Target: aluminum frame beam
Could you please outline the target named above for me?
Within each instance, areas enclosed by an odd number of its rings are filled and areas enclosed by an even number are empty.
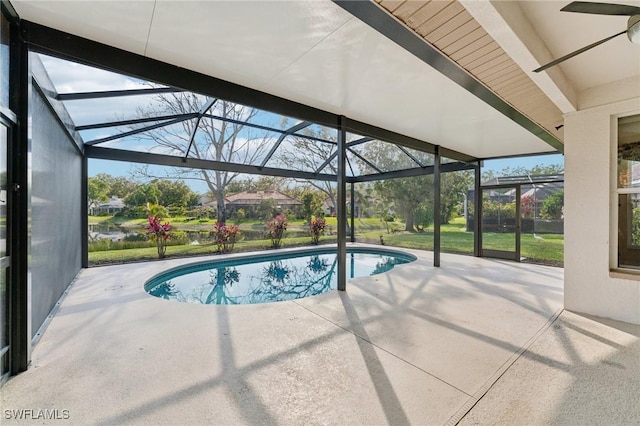
[[[184,157],[185,161],[189,156],[190,150],[192,146],[201,120],[203,116],[218,100],[217,98],[210,98],[200,109],[196,118],[196,122],[190,136],[189,143],[186,151]]]
[[[259,167],[265,167],[267,163],[273,156],[280,145],[286,137],[286,136],[295,134],[296,132],[305,128],[309,126],[314,123],[307,121],[303,121],[293,126],[281,133],[280,137],[278,138],[276,142],[260,165]],[[300,135],[298,136],[305,137]]]
[[[82,92],[72,93],[57,93],[55,99],[61,101],[68,101],[107,98],[129,96],[150,95],[167,93],[184,92],[184,90],[171,87],[164,87],[160,88],[132,89],[105,91]]]
[[[106,142],[119,139],[159,128],[175,124],[191,119],[198,117],[198,113],[193,113],[191,114],[187,114],[178,118],[164,122],[121,133],[102,138],[89,141],[85,142],[85,147],[92,146]]]
[[[116,127],[128,125],[139,124],[149,122],[153,122],[166,120],[170,120],[185,116],[187,114],[175,114],[173,115],[167,115],[163,116],[149,117],[126,120],[114,121],[106,122],[84,125],[75,126],[75,130],[78,131],[106,128]]]
[[[388,179],[410,177],[433,174],[434,172],[434,166],[427,166],[423,167],[393,171],[375,174],[363,175],[351,178],[355,182],[367,182]],[[445,163],[440,166],[442,172],[448,172],[468,170],[473,170],[475,166],[472,164],[458,162],[452,163]]]
[[[347,278],[346,269],[347,214],[346,210],[346,145],[346,130],[343,125],[345,120],[343,116],[340,116],[339,121],[338,133],[337,154],[338,159],[336,212],[337,220],[337,289],[340,291],[345,291]]]
[[[433,267],[440,267],[441,241],[441,173],[441,161],[439,147],[436,146],[434,158],[433,174],[434,176],[433,182],[434,194],[434,205],[433,209],[434,231],[433,238],[434,242],[433,259]]]
[[[332,153],[316,170],[317,174],[318,173],[323,169],[335,159],[337,155],[337,149],[336,152]],[[363,137],[356,140],[350,142],[346,144],[347,148],[361,144],[373,140],[375,140],[369,137]],[[353,168],[352,171],[353,173]]]
[[[349,148],[346,148],[350,153],[354,155],[370,167],[379,173],[384,173],[378,167],[365,158],[355,151]]]
[[[260,169],[258,165],[250,165],[192,158],[187,158],[186,161],[181,157],[159,154],[143,152],[131,151],[93,146],[87,146],[85,150],[85,155],[89,158],[131,162],[164,166],[191,168],[198,169],[215,170],[281,177],[290,178],[329,181],[336,181],[336,176],[334,175],[275,168],[264,168]]]
[[[398,149],[399,149],[406,155],[414,162],[420,167],[424,167],[425,165],[420,161],[404,147],[400,145],[396,145]]]

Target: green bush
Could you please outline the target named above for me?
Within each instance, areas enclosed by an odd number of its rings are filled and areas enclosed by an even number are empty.
[[[121,216],[128,218],[146,218],[148,217],[147,212],[147,210],[145,206],[137,206],[133,207],[125,207],[120,213]]]
[[[186,208],[182,206],[170,206],[169,205],[168,210],[170,217],[184,216],[186,213]]]
[[[482,213],[483,219],[498,219],[498,218],[502,221],[511,220],[515,219],[516,215],[516,206],[515,202],[507,203],[502,203],[498,202],[488,199],[483,199]]]
[[[157,204],[153,204],[149,206],[149,208],[148,215],[152,217],[163,219],[169,217],[169,210],[165,207],[161,205]]]
[[[113,241],[109,239],[103,239],[91,242],[90,242],[88,246],[88,251],[93,252],[113,250],[118,250],[131,249],[151,247],[155,246],[155,243],[151,241],[124,241],[126,240]]]
[[[544,219],[561,219],[563,214],[564,200],[564,190],[555,193],[549,196],[543,203],[540,210],[540,216]]]
[[[111,240],[107,239],[101,239],[99,240],[90,242],[88,245],[88,250],[89,252],[100,251],[104,251],[109,250]]]
[[[231,217],[239,223],[247,217],[245,210],[243,208],[239,208],[239,209],[233,212]]]
[[[177,230],[172,230],[170,234],[169,240],[167,241],[167,245],[178,245],[189,244],[190,240],[187,233],[185,231]]]

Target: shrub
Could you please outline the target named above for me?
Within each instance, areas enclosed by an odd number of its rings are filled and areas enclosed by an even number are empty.
[[[234,244],[237,242],[240,235],[239,228],[237,225],[227,225],[224,223],[216,221],[214,228],[214,237],[220,253],[231,253],[234,247]]]
[[[183,216],[186,214],[187,210],[185,207],[181,206],[169,206],[168,209],[170,216],[174,217],[179,216]]]
[[[169,212],[167,208],[161,205],[157,204],[152,204],[148,206],[148,215],[152,217],[159,219],[157,220],[161,220],[164,218],[169,217]]]
[[[146,206],[137,206],[133,207],[126,207],[121,211],[120,215],[124,217],[131,218],[141,218],[148,217],[147,210]]]
[[[186,211],[185,214],[190,217],[196,219],[202,219],[215,218],[216,214],[216,209],[211,207],[204,206],[200,206],[191,210]]]
[[[317,245],[319,241],[320,236],[323,235],[326,227],[326,220],[322,217],[316,217],[311,220],[310,227],[310,231],[312,243]]]
[[[533,218],[535,210],[535,201],[533,197],[529,195],[524,195],[526,196],[521,197],[521,216],[524,218]]]
[[[191,243],[189,242],[191,241],[187,232],[180,230],[175,230],[171,232],[171,238],[168,245],[183,245]]]
[[[542,218],[547,219],[561,219],[563,215],[564,199],[564,191],[558,191],[548,197],[543,203],[540,210],[540,214]]]
[[[239,209],[233,212],[232,217],[234,219],[239,223],[246,218],[246,213],[244,209],[240,208]]]
[[[261,200],[257,208],[257,215],[261,218],[266,220],[271,217],[277,213],[277,205],[276,201],[270,198],[266,198]]]
[[[280,248],[282,239],[287,228],[288,224],[286,215],[282,214],[282,213],[272,218],[266,225],[267,227],[267,234],[271,241],[271,248]]]
[[[158,216],[148,216],[148,225],[146,226],[147,234],[151,239],[155,241],[159,258],[164,258],[166,253],[166,243],[170,236],[169,234],[170,228],[169,222],[161,223],[161,218]]]

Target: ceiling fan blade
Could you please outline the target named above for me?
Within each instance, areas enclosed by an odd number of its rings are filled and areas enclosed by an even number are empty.
[[[606,15],[613,15],[630,16],[640,14],[640,7],[625,5],[606,3],[595,3],[591,2],[575,1],[562,8],[561,11],[582,13]]]
[[[545,70],[549,68],[567,60],[575,56],[595,47],[608,41],[627,32],[627,29],[621,32],[608,37],[584,47],[555,60],[532,71],[537,73]]]

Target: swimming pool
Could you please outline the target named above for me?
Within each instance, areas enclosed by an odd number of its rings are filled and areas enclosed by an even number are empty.
[[[216,260],[185,265],[165,272],[149,280],[144,286],[146,292],[155,297],[189,303],[210,304],[249,304],[273,302],[296,299],[317,295],[336,288],[337,283],[336,276],[337,269],[336,250],[331,248],[299,252],[261,254],[230,260]],[[418,258],[410,254],[390,250],[378,249],[347,248],[347,277],[352,278],[379,274],[392,269],[395,265],[412,262]]]

